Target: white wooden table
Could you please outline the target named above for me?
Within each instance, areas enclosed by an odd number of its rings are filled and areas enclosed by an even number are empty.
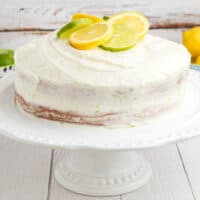
[[[108,199],[117,200],[121,199],[126,200],[131,200],[135,199],[140,200],[200,200],[200,136],[177,144],[173,144],[151,149],[143,150],[140,152],[151,162],[153,169],[153,176],[150,182],[138,191],[119,196],[99,198],[78,195],[64,189],[56,182],[52,172],[56,163],[63,157],[64,153],[62,150],[55,150],[34,145],[29,145],[15,142],[4,137],[0,136],[0,200],[62,200],[66,199],[73,200],[100,199],[104,200]],[[69,14],[78,11],[101,13],[110,14],[110,8],[117,10],[136,10],[144,12],[151,20],[152,34],[163,36],[175,41],[181,42],[181,33],[183,29],[191,26],[200,25],[200,0],[175,0],[171,1],[151,0],[136,1],[130,0],[117,1],[115,0],[83,0],[66,0],[43,0],[37,1],[29,0],[0,0],[0,48],[15,48],[58,27],[63,23],[65,23]]]

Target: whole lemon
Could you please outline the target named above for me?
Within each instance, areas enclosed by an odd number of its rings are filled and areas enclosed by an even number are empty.
[[[200,56],[198,56],[195,61],[195,64],[200,65]]]
[[[200,25],[199,27],[195,27],[191,29],[187,30],[183,32],[183,43],[191,54],[193,58],[194,57],[200,56]]]

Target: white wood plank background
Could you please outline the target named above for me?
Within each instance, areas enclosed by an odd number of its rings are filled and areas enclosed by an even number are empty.
[[[2,0],[0,18],[0,30],[20,30],[41,29],[53,29],[58,27],[62,24],[65,23],[68,18],[69,14],[76,12],[85,12],[94,13],[98,15],[102,15],[102,13],[108,15],[116,11],[133,10],[141,11],[150,18],[152,27],[157,28],[167,28],[186,27],[196,25],[200,25],[200,0],[173,0],[169,1],[159,0],[144,0],[140,1],[126,0],[95,0],[75,0],[71,1],[57,0],[42,0],[38,1],[28,0],[5,0],[7,1]]]
[[[48,191],[49,176],[49,172],[51,156],[51,149],[45,149],[41,147],[28,145],[15,142],[3,137],[0,137],[0,198],[2,200],[13,200],[11,199],[20,200],[42,200],[47,199]]]
[[[186,141],[178,144],[179,149],[181,154],[181,157],[185,171],[190,183],[192,191],[197,200],[199,200],[200,198],[200,137],[199,137],[190,141]]]
[[[199,157],[200,151],[200,137],[195,138],[181,143],[168,145],[161,147],[145,150],[140,152],[151,162],[153,169],[153,176],[149,184],[137,191],[120,196],[99,198],[79,195],[63,189],[55,180],[53,172],[56,163],[63,157],[63,150],[56,150],[52,153],[51,149],[33,145],[28,145],[15,142],[0,136],[0,200],[8,200],[12,199],[21,200],[30,200],[34,199],[41,200],[62,200],[66,199],[73,200],[108,200],[106,199],[116,200],[120,199],[127,200],[147,200],[200,200],[200,161]],[[153,28],[171,28],[169,29],[159,29],[151,31],[152,34],[162,36],[181,43],[181,34],[183,29],[172,29],[179,27],[184,28],[196,25],[200,25],[200,0],[175,0],[171,1],[149,0],[138,1],[128,0],[100,0],[84,0],[84,6],[82,0],[65,1],[63,0],[41,0],[37,2],[32,0],[0,0],[0,48],[16,48],[34,38],[39,37],[44,34],[49,30],[54,29],[66,22],[69,13],[80,11],[101,14],[108,14],[118,10],[138,10],[150,17],[151,23]]]
[[[149,183],[145,186],[137,191],[138,192],[133,192],[122,196],[122,200],[142,200],[146,199],[151,200],[190,200],[194,199],[192,192],[183,168],[181,160],[177,151],[176,145],[167,145],[167,146],[150,149],[141,152],[151,164],[153,171],[153,177]]]

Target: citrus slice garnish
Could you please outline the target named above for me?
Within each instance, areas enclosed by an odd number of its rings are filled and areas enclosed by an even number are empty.
[[[125,12],[117,14],[111,17],[107,22],[113,25],[114,33],[113,37],[108,41],[102,45],[101,46],[103,49],[113,51],[120,51],[129,49],[136,45],[139,40],[143,38],[148,31],[149,29],[149,22],[147,18],[141,14],[137,12]]]
[[[80,19],[76,19],[68,23],[61,28],[57,33],[57,37],[60,39],[64,39],[69,38],[70,35],[74,32],[80,29],[81,28],[91,25],[94,22],[90,19],[86,18],[82,18]]]
[[[109,23],[103,22],[99,22],[101,23],[96,23],[87,27],[81,29],[71,34],[70,38],[69,39],[70,44],[74,47],[81,50],[85,50],[93,48],[99,46],[99,45],[104,43],[112,37],[113,33],[113,28],[111,24]]]
[[[94,23],[101,22],[103,21],[103,19],[93,15],[91,15],[84,13],[77,13],[72,16],[72,20],[78,19],[85,18],[91,19]]]
[[[9,66],[14,64],[14,51],[9,49],[0,49],[0,67],[2,67]]]

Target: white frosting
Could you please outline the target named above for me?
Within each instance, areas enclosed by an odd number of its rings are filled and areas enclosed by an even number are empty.
[[[183,66],[187,68],[190,61],[190,56],[186,49],[182,45],[166,40],[148,35],[135,47],[127,51],[117,52],[110,52],[97,48],[90,50],[78,50],[70,46],[67,41],[55,39],[55,32],[32,42],[18,49],[15,54],[16,65],[18,70],[33,72],[35,78],[38,78],[44,80],[52,81],[58,84],[66,83],[68,79],[81,84],[97,85],[102,86],[127,86],[140,84],[141,85],[165,79],[177,73],[177,71],[183,70]]]
[[[29,102],[45,106],[63,111],[68,111],[78,113],[89,114],[115,112],[134,112],[138,113],[150,106],[169,104],[174,104],[180,97],[181,86],[176,86],[177,80],[184,76],[189,66],[190,60],[190,56],[184,46],[161,38],[148,35],[135,47],[129,50],[120,52],[111,52],[96,48],[89,50],[78,50],[70,46],[67,41],[56,39],[54,32],[19,48],[15,53],[16,68],[19,75],[16,81],[16,91]],[[48,85],[49,89],[45,88],[44,84]]]

